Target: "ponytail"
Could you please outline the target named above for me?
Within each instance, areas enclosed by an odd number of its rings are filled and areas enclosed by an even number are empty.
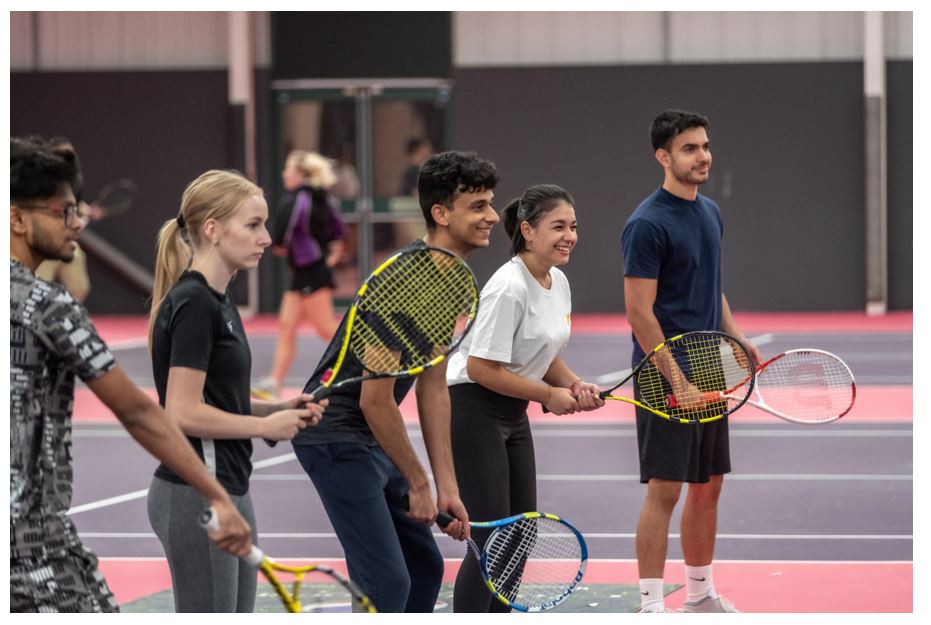
[[[517,216],[521,207],[521,198],[513,198],[504,208],[501,212],[502,219],[504,223],[505,231],[509,238],[510,242],[510,257],[516,256],[526,249],[526,243],[520,228],[522,220]]]
[[[149,350],[151,351],[155,322],[160,308],[172,286],[177,282],[183,272],[189,265],[192,255],[192,250],[184,239],[181,227],[182,221],[177,218],[172,218],[164,223],[158,234],[153,293],[149,318],[148,337]]]

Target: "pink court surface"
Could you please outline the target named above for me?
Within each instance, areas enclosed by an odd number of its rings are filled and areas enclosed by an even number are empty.
[[[717,589],[746,612],[841,613],[897,613],[913,611],[913,567],[911,555],[911,460],[909,456],[896,480],[907,482],[898,514],[905,530],[895,536],[884,536],[881,522],[873,534],[860,527],[836,532],[853,536],[861,534],[878,549],[850,553],[867,555],[860,557],[813,549],[812,556],[757,558],[725,555],[715,563],[714,576]],[[910,371],[912,320],[911,312],[872,317],[854,313],[812,314],[737,314],[737,319],[748,336],[763,336],[780,350],[795,347],[817,347],[830,340],[844,341],[851,356],[856,352],[871,366],[858,367],[841,348],[836,351],[850,363],[858,380],[856,406],[840,423],[828,426],[865,438],[871,430],[880,432],[876,445],[893,436],[905,437],[910,444],[913,409]],[[155,551],[150,556],[120,555],[111,549],[102,554],[96,543],[89,545],[101,555],[101,568],[121,605],[166,590],[171,586],[166,563]],[[611,402],[598,412],[562,417],[544,415],[536,403],[528,410],[535,432],[563,432],[565,428],[587,428],[591,432],[632,431],[633,408],[620,402]],[[623,548],[610,554],[618,557],[599,557],[594,553],[602,538],[589,539],[592,555],[585,578],[585,584],[636,584],[637,573],[631,538],[634,526],[624,528]],[[116,350],[118,360],[145,357],[146,320],[138,317],[98,317],[93,319],[105,340]],[[575,315],[572,321],[573,338],[598,342],[600,337],[629,338],[629,327],[622,315]],[[95,431],[118,423],[85,387],[79,387],[75,396],[74,428]],[[786,438],[795,428],[748,406],[732,417],[732,437],[738,426],[749,436],[784,428],[778,438]],[[881,353],[871,351],[883,336],[895,336],[908,345],[908,376],[889,376]],[[275,317],[263,316],[244,321],[255,353],[256,345],[264,342],[270,351],[277,330]],[[679,584],[683,578],[683,561],[673,553],[672,537],[665,581]],[[417,427],[416,411],[412,393],[400,408],[409,427]],[[446,554],[445,582],[453,581],[460,562],[454,550]],[[346,571],[344,562],[321,550],[308,554],[318,561]],[[678,609],[686,597],[684,588],[667,595],[667,606]],[[284,396],[300,390],[299,374],[307,371],[292,371]],[[905,540],[905,548],[883,558],[883,545]],[[800,497],[788,504],[797,508],[796,517],[805,517],[807,501]],[[810,469],[819,476],[830,473],[834,460],[826,456],[823,467]],[[833,520],[825,518],[821,523],[825,542],[830,543]],[[288,555],[287,542],[274,542],[274,547],[281,556]],[[552,445],[571,445],[571,438],[548,442]],[[740,540],[751,541],[753,530],[749,528]],[[880,492],[877,506],[890,505]],[[860,375],[859,369],[876,369],[875,374]],[[815,545],[814,536],[805,536],[808,545]],[[538,460],[538,474],[548,472]],[[758,534],[770,537],[772,527]],[[880,508],[877,518],[891,512]],[[618,362],[617,370],[626,367],[628,362]],[[638,500],[629,503],[636,510]],[[144,499],[135,503],[144,508]],[[155,396],[152,386],[145,389]],[[148,527],[135,527],[139,533]]]

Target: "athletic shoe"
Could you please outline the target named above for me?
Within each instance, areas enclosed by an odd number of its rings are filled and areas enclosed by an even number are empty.
[[[658,609],[652,609],[651,610],[652,606],[646,607],[642,605],[636,609],[633,613],[675,613],[675,610],[671,609],[667,607],[663,606]]]
[[[266,376],[251,386],[251,396],[256,399],[271,401],[276,400],[278,395],[278,385],[276,380],[272,377]]]
[[[714,598],[707,596],[703,599],[696,602],[685,602],[681,611],[687,613],[735,613],[739,612],[730,601],[722,596]]]

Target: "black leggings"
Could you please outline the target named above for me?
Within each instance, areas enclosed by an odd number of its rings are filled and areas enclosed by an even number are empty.
[[[472,383],[450,386],[452,448],[460,495],[472,521],[489,521],[536,509],[536,481],[534,447],[526,409],[529,402],[499,394],[477,384]],[[477,561],[471,554],[467,554],[458,573],[455,585],[453,607],[455,612],[508,612],[509,608],[494,598],[485,587]],[[472,537],[480,548],[492,531],[472,528]]]

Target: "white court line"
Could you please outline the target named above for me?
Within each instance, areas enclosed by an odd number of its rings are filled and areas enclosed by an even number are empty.
[[[119,351],[144,347],[148,345],[148,337],[139,337],[135,338],[123,339],[106,343],[110,351]]]
[[[725,481],[880,481],[913,481],[913,476],[908,474],[729,474]],[[640,481],[640,474],[542,474],[537,476],[537,481],[549,481],[556,482],[571,481],[584,482],[595,481],[599,482],[610,481]],[[252,476],[252,480],[273,482],[278,481],[307,481],[307,477],[305,473],[296,474],[265,474]]]
[[[148,489],[144,489],[129,493],[72,507],[68,512],[69,515],[107,507],[147,497]],[[252,465],[254,469],[262,469],[268,467],[274,466],[296,460],[296,458],[293,453],[275,457],[256,462]]]
[[[910,566],[915,563],[911,560],[770,560],[748,559],[744,560],[724,559],[714,559],[715,564],[762,564],[785,565],[816,565],[835,566],[840,565],[863,566],[890,565],[906,565]],[[127,562],[166,562],[165,556],[97,556],[100,561]],[[342,558],[314,556],[299,556],[295,555],[277,559],[284,560],[300,560],[320,562],[345,562]],[[621,558],[589,558],[588,562],[593,562],[609,564],[637,564],[637,559]],[[451,558],[444,558],[444,562],[459,563],[463,560],[461,556]],[[675,564],[685,564],[682,559],[669,558],[665,562]]]
[[[875,534],[851,534],[847,535],[829,534],[728,534],[717,534],[717,539],[736,540],[846,540],[866,541],[912,540],[914,535]],[[325,539],[330,540],[336,538],[336,534],[332,532],[258,532],[259,539]],[[151,532],[87,532],[83,531],[79,533],[82,538],[109,539],[155,539],[156,535]],[[636,533],[605,533],[585,532],[583,536],[587,539],[636,539]],[[679,533],[670,533],[669,538],[681,538]],[[440,532],[433,532],[433,536],[446,536]]]
[[[765,429],[747,428],[743,425],[734,423],[730,431],[730,437],[761,438],[786,437],[791,438],[805,437],[810,438],[881,438],[885,437],[900,438],[909,438],[913,436],[912,427],[843,429],[841,425],[827,428],[788,426],[778,429]],[[632,424],[620,423],[614,428],[593,428],[561,429],[558,425],[541,423],[534,426],[533,438],[629,438],[637,435]],[[73,433],[73,438],[129,438],[129,434],[124,429],[118,428],[99,429],[95,428],[76,428]],[[408,435],[415,438],[422,438],[421,429],[413,428],[408,430]],[[258,461],[256,466],[269,461]],[[287,460],[279,460],[272,463],[279,463]]]

